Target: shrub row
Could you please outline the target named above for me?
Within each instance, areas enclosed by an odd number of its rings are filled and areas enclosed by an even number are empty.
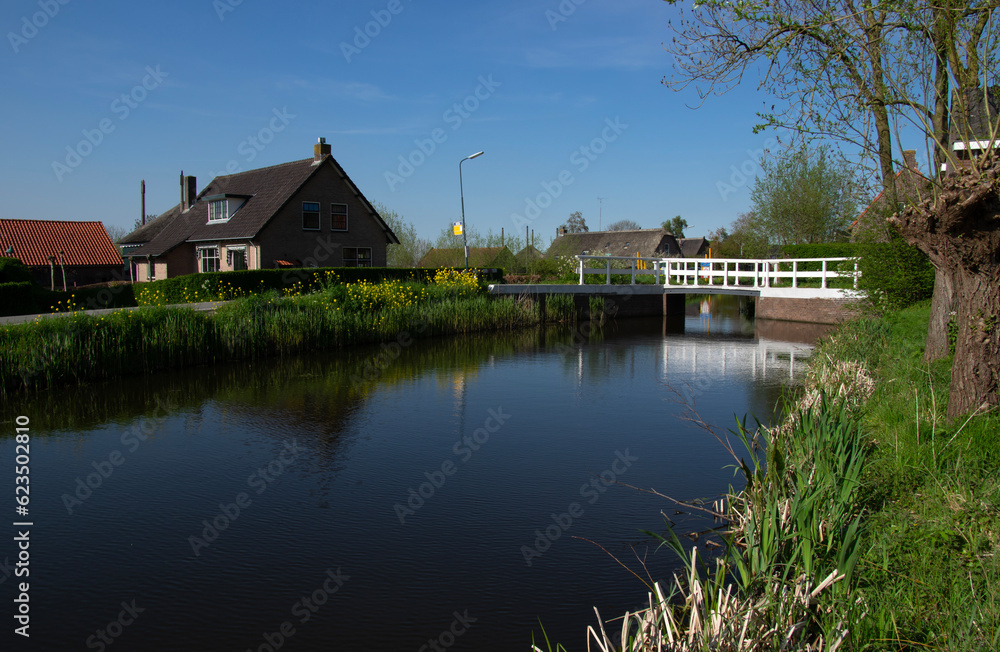
[[[249,296],[220,307],[216,313],[202,313],[186,309],[151,307],[100,315],[77,314],[0,327],[0,397],[22,390],[40,390],[67,384],[98,381],[121,376],[150,374],[159,370],[232,360],[253,359],[383,341],[481,331],[504,331],[538,324],[538,312],[533,303],[513,298],[491,298],[477,288],[438,283],[429,286],[405,287],[400,283],[336,285],[324,292],[302,296],[280,297],[275,291]]]
[[[851,242],[835,242],[829,243],[786,245],[782,246],[782,257],[787,258],[822,258],[845,257],[857,257],[862,253],[860,244]]]
[[[0,257],[0,284],[20,282],[31,282],[32,278],[28,269],[16,258],[4,257]]]
[[[303,294],[313,291],[331,282],[347,283],[395,281],[408,281],[429,282],[438,270],[433,268],[293,268],[219,272],[211,273],[199,273],[136,285],[136,296],[140,304],[154,304],[159,305],[232,299],[272,290],[282,291],[294,289]],[[478,270],[481,278],[488,280],[502,280],[503,270]]]
[[[77,289],[65,292],[48,290],[35,283],[26,267],[16,259],[0,257],[0,316],[40,314],[76,310],[129,307],[154,304],[158,305],[231,299],[272,290],[293,290],[300,293],[311,292],[332,278],[341,283],[378,282],[390,280],[429,282],[438,270],[434,268],[344,268],[256,270],[194,274],[152,282]],[[502,282],[504,269],[477,270],[481,279],[488,282]]]
[[[30,281],[0,283],[0,316],[40,314],[54,312],[62,312],[74,309],[88,309],[130,307],[135,306],[136,302],[132,286],[127,284],[108,287],[93,287],[82,289],[76,289],[65,292],[48,290]]]

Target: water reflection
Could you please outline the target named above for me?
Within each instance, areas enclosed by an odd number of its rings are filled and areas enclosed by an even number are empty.
[[[296,629],[281,649],[417,649],[453,623],[456,611],[475,619],[453,649],[496,650],[525,649],[539,616],[553,636],[578,649],[595,604],[607,616],[637,606],[646,589],[590,541],[635,566],[637,554],[653,577],[666,579],[678,564],[670,554],[654,551],[639,530],[663,531],[662,509],[681,527],[697,527],[696,518],[672,512],[662,499],[604,483],[611,476],[683,499],[712,498],[735,480],[716,441],[684,421],[675,394],[686,390],[704,418],[724,425],[748,411],[767,420],[810,350],[806,344],[755,336],[755,326],[731,299],[691,304],[686,318],[614,321],[591,333],[581,326],[416,342],[397,351],[378,346],[250,364],[236,363],[49,393],[4,408],[4,420],[27,413],[33,423],[32,480],[39,488],[31,513],[39,525],[36,587],[39,650],[77,647],[117,612],[115,605],[134,598],[147,611],[121,637],[122,649],[165,650],[257,649],[287,621]],[[348,577],[305,622],[293,609],[339,568]],[[117,450],[125,459],[69,513],[64,501]],[[190,539],[208,540],[207,524],[221,523],[242,494],[249,500],[208,546],[194,551]],[[292,441],[300,452],[293,462],[276,463]],[[122,443],[132,431],[146,436],[134,450]],[[0,455],[13,455],[10,439],[0,440]],[[526,547],[541,555],[525,560]]]

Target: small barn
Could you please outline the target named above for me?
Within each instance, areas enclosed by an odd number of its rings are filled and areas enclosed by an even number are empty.
[[[0,255],[16,258],[29,269],[34,280],[41,286],[53,289],[69,288],[127,278],[124,272],[124,261],[118,249],[112,242],[101,222],[95,221],[0,219]]]

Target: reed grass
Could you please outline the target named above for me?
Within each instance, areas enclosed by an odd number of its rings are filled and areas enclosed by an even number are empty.
[[[588,628],[588,649],[633,651],[660,650],[1000,650],[1000,437],[1000,414],[974,414],[950,424],[945,419],[950,359],[927,365],[921,360],[930,306],[924,304],[884,317],[847,323],[815,350],[806,392],[779,428],[751,429],[741,420],[733,432],[740,445],[720,437],[736,458],[747,485],[742,492],[731,491],[713,506],[713,513],[726,524],[724,553],[707,558],[683,547],[675,532],[656,536],[685,559],[687,573],[674,579],[666,593],[658,583],[650,586],[649,607],[624,616],[610,634],[598,614],[599,626]]]
[[[473,276],[445,270],[430,284],[393,281],[382,283],[328,284],[317,293],[282,296],[275,290],[234,300],[212,314],[155,306],[97,316],[76,312],[60,318],[47,318],[0,328],[0,392],[4,394],[30,389],[36,390],[135,374],[150,374],[160,370],[227,360],[250,359],[399,339],[402,334],[414,338],[463,333],[510,330],[538,323],[538,311],[530,300],[488,297]]]

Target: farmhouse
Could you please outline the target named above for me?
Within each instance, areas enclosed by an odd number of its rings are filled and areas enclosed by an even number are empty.
[[[380,267],[386,265],[386,245],[400,243],[393,232],[333,157],[329,146],[322,137],[315,146],[312,158],[215,178],[198,193],[195,177],[182,175],[180,204],[132,232],[122,240],[123,254],[131,261],[134,281],[150,281],[194,273],[289,267]]]
[[[0,219],[0,255],[15,258],[29,268],[35,281],[44,287],[52,289],[106,282],[122,279],[124,266],[121,254],[111,241],[102,223],[97,221],[31,220],[25,219]]]
[[[987,88],[971,88],[953,92],[951,111],[952,118],[949,124],[949,138],[952,155],[956,162],[954,169],[949,169],[947,163],[942,164],[941,171],[945,173],[954,173],[958,169],[974,165],[973,161],[977,160],[987,152],[997,148],[997,135],[1000,125],[1000,87],[994,86]]]
[[[595,231],[575,233],[560,233],[550,246],[547,253],[548,257],[572,257],[578,255],[596,255],[640,257],[684,257],[681,244],[673,234],[663,229],[642,229],[621,231]]]

